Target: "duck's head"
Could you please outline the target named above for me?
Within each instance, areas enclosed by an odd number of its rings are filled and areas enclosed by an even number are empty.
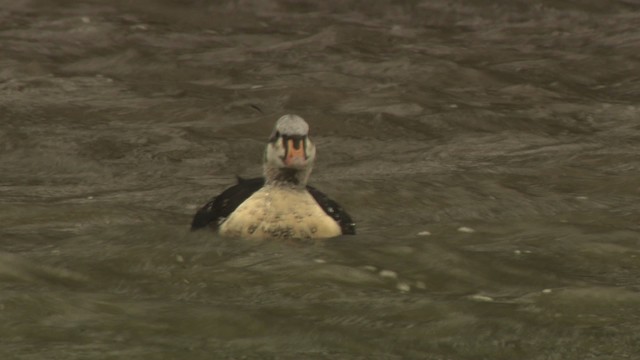
[[[286,115],[279,118],[273,130],[265,151],[264,162],[265,175],[267,183],[272,182],[281,182],[290,183],[294,185],[305,185],[312,168],[316,153],[314,144],[310,140],[308,136],[309,127],[305,120],[296,115]]]

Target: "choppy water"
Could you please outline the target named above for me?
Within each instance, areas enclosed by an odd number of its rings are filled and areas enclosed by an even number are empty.
[[[5,359],[573,359],[635,359],[640,357],[640,5],[634,1],[432,1],[70,1],[0,1],[0,358]],[[314,243],[261,243],[216,239],[209,232],[188,233],[188,226],[195,209],[234,181],[234,175],[258,176],[262,151],[274,120],[285,113],[298,113],[310,122],[319,157],[311,182],[344,205],[358,223],[359,235]]]

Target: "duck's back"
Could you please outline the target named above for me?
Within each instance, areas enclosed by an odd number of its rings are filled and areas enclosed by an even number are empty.
[[[315,238],[327,238],[337,236],[342,233],[341,226],[323,210],[316,200],[305,188],[301,189],[266,185],[252,195],[236,208],[220,226],[219,230],[221,235],[231,237],[238,237],[260,239]]]

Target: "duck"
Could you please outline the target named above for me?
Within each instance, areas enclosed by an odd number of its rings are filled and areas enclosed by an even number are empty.
[[[237,176],[237,183],[213,198],[198,210],[191,223],[191,231],[209,228],[224,237],[264,240],[281,239],[319,239],[330,238],[342,235],[355,235],[356,227],[351,217],[339,204],[317,189],[307,184],[316,158],[316,148],[309,136],[309,125],[301,116],[289,114],[278,119],[268,141],[263,158],[263,177],[245,179]]]

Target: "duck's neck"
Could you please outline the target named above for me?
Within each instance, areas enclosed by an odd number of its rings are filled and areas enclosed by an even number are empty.
[[[264,170],[265,184],[268,185],[297,188],[305,188],[311,171],[311,167],[303,169],[284,168],[264,166]]]

